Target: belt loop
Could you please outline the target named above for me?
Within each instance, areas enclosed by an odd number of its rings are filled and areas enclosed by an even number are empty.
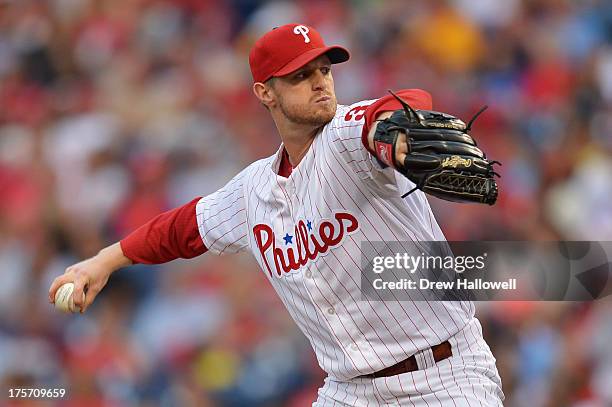
[[[435,356],[433,352],[433,348],[429,348],[427,354],[428,358],[429,357],[431,365],[432,366],[436,365],[437,363],[435,359]]]
[[[428,368],[429,367],[433,366],[429,360],[433,360],[433,355],[430,347],[426,349],[418,352],[414,355],[417,363],[418,369],[419,370],[423,370]],[[426,355],[427,351],[431,356]]]

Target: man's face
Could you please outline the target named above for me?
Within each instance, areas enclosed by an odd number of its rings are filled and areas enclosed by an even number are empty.
[[[278,106],[287,119],[298,124],[305,124],[320,127],[331,121],[336,112],[337,102],[334,90],[334,84],[331,72],[331,63],[327,56],[323,55],[294,72],[286,76],[274,78],[271,86],[277,98]]]

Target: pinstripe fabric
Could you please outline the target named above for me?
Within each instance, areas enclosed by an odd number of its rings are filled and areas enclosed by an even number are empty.
[[[401,241],[410,246],[422,241],[443,240],[444,236],[436,222],[424,194],[419,191],[402,200],[401,195],[412,187],[409,181],[392,170],[380,168],[361,144],[362,116],[349,114],[373,102],[368,101],[349,106],[339,106],[335,118],[323,128],[300,163],[287,178],[276,175],[283,147],[273,156],[253,163],[217,192],[201,199],[196,208],[199,230],[205,245],[210,251],[220,254],[250,250],[291,315],[312,345],[320,365],[329,375],[322,396],[349,405],[377,405],[372,388],[365,388],[351,379],[384,368],[454,336],[473,320],[474,308],[471,302],[374,301],[362,298],[360,265],[364,247],[372,247],[372,241]],[[396,389],[389,382],[388,392],[421,391],[428,378],[431,388],[437,383],[433,373],[429,373],[422,384],[398,383],[402,388]],[[466,381],[465,375],[458,373],[453,378]],[[383,383],[370,383],[370,387],[380,387]]]
[[[453,349],[453,356],[436,364],[427,363],[428,367],[421,370],[385,378],[369,379],[355,379],[347,381],[339,381],[327,378],[323,386],[319,391],[317,400],[313,403],[313,407],[344,406],[370,406],[459,407],[501,407],[504,396],[501,390],[501,382],[495,366],[495,360],[482,336],[479,322],[474,317],[467,326],[449,339]]]

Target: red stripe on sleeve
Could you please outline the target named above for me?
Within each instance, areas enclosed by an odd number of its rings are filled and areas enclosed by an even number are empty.
[[[376,155],[376,153],[369,148],[367,137],[371,126],[374,122],[378,114],[387,111],[394,111],[402,108],[401,104],[390,94],[379,99],[368,107],[365,113],[365,123],[362,130],[362,142],[365,147],[371,154]],[[415,109],[432,110],[432,96],[427,92],[420,89],[406,89],[394,92],[412,107]]]
[[[205,253],[207,250],[199,234],[196,216],[196,206],[200,198],[196,198],[187,204],[163,213],[159,215],[140,227],[119,242],[125,256],[129,258],[133,263],[152,264],[159,264],[180,258],[189,259]]]

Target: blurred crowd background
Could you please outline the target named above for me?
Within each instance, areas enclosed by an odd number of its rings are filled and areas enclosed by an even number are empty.
[[[157,266],[134,266],[117,273],[86,315],[60,315],[47,302],[48,284],[70,264],[92,255],[161,212],[216,190],[250,162],[273,153],[280,144],[272,120],[252,94],[247,52],[256,38],[271,27],[290,22],[303,22],[317,27],[328,43],[344,44],[352,53],[351,61],[333,67],[338,101],[344,104],[385,95],[387,89],[419,87],[433,94],[434,108],[468,118],[486,103],[490,108],[477,121],[472,133],[490,157],[503,162],[497,206],[455,205],[432,200],[434,211],[449,240],[612,240],[612,4],[605,0],[294,1],[132,0],[0,0],[0,361],[1,405],[8,401],[8,387],[64,387],[69,395],[59,405],[74,406],[310,406],[324,377],[311,349],[249,256],[204,257]],[[609,300],[592,303],[480,303],[478,313],[502,375],[508,406],[612,406],[612,307]]]

